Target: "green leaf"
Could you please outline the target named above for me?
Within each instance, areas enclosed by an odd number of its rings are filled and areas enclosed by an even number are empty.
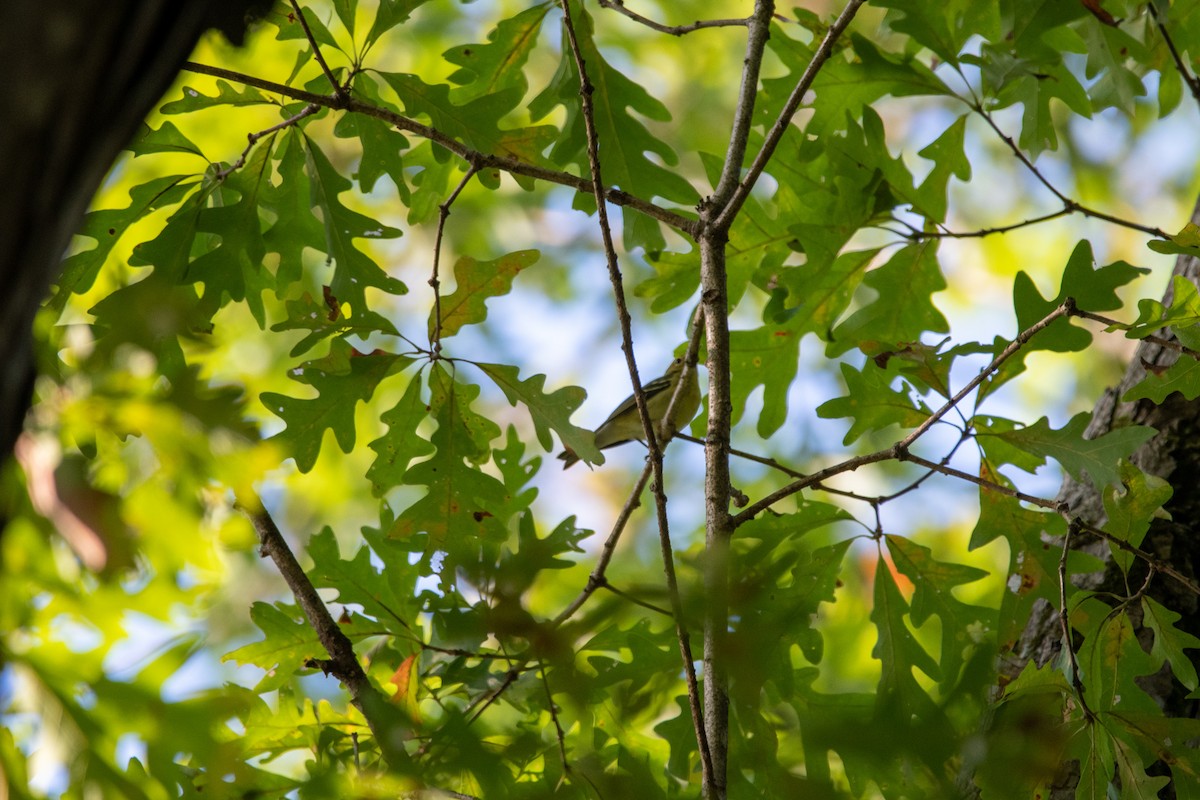
[[[94,239],[96,247],[74,253],[63,262],[55,294],[47,304],[56,311],[61,312],[71,295],[86,292],[92,287],[99,271],[120,238],[130,226],[154,210],[179,203],[188,193],[196,188],[196,183],[188,177],[175,175],[160,177],[134,187],[129,192],[130,204],[122,209],[107,209],[92,211],[86,217],[78,235]]]
[[[1200,362],[1189,356],[1183,355],[1164,371],[1160,372],[1148,371],[1145,377],[1122,396],[1121,402],[1132,402],[1147,399],[1156,404],[1161,404],[1173,393],[1177,392],[1190,402],[1200,395]]]
[[[823,66],[812,85],[814,101],[801,107],[812,107],[813,116],[805,127],[806,132],[823,142],[826,136],[842,129],[848,119],[859,119],[865,107],[885,96],[900,97],[928,95],[939,96],[952,93],[928,67],[912,56],[886,53],[866,37],[855,33],[850,36],[850,45],[856,59],[835,57]],[[812,58],[812,47],[788,36],[784,28],[774,25],[768,44],[789,70],[783,77],[763,79],[764,112],[773,119]]]
[[[1085,75],[1089,79],[1088,92],[1094,109],[1098,111],[1111,107],[1133,116],[1138,98],[1146,96],[1147,92],[1139,75],[1130,68],[1129,63],[1145,62],[1148,55],[1145,45],[1120,27],[1102,24],[1098,19],[1086,19],[1081,28],[1086,45],[1087,60]]]
[[[920,186],[919,194],[932,220],[944,221],[947,210],[947,189],[951,175],[966,183],[973,173],[965,151],[966,115],[961,115],[935,140],[917,153],[922,157],[933,162],[934,166]]]
[[[686,206],[693,206],[699,198],[698,192],[677,172],[670,169],[678,160],[674,150],[650,131],[631,111],[650,120],[667,121],[670,115],[665,105],[639,84],[627,77],[607,60],[595,44],[592,16],[577,2],[572,2],[571,11],[575,32],[594,92],[592,96],[604,183],[647,199],[658,197]],[[551,161],[560,166],[575,164],[581,175],[591,174],[586,160],[584,123],[579,95],[580,79],[570,48],[563,48],[559,69],[551,82],[528,106],[532,119],[542,119],[558,106],[565,106],[567,117],[561,133],[550,154]],[[665,242],[655,223],[641,227],[642,236],[631,235],[638,228],[638,213],[624,207],[626,248],[644,247],[648,251],[661,250]],[[577,198],[578,207],[592,209],[588,201]],[[662,162],[649,158],[652,153]]]
[[[206,95],[197,90],[185,85],[182,90],[183,94],[181,99],[167,103],[160,107],[159,112],[166,115],[183,114],[205,109],[222,106],[240,107],[275,103],[255,88],[247,86],[235,89],[226,81],[218,79],[216,83],[217,87],[217,94],[213,96]]]
[[[418,434],[418,430],[427,417],[428,409],[421,395],[421,381],[415,375],[409,382],[401,399],[390,409],[382,414],[380,420],[388,426],[387,433],[370,443],[370,448],[378,454],[365,475],[371,481],[373,494],[379,498],[392,488],[401,484],[404,475],[412,461],[432,454],[436,450],[429,441]]]
[[[889,9],[888,20],[892,30],[911,36],[913,40],[928,48],[942,60],[951,64],[958,64],[958,57],[971,35],[983,35],[985,39],[998,38],[1002,35],[998,5],[968,0],[953,0],[949,2],[931,3],[920,0],[884,0],[878,5]]]
[[[279,2],[263,19],[277,28],[276,41],[307,41],[308,37],[300,20],[290,5]],[[336,41],[326,25],[313,11],[302,7],[301,10],[316,43],[321,46],[337,49]]]
[[[304,137],[312,186],[312,195],[315,205],[320,208],[324,222],[326,250],[334,263],[334,274],[330,285],[337,302],[349,303],[352,314],[368,310],[364,293],[369,286],[393,294],[406,294],[408,289],[401,281],[387,274],[367,255],[353,244],[354,239],[386,239],[400,236],[401,232],[347,208],[339,200],[337,196],[351,188],[351,183],[339,174],[312,139]]]
[[[517,536],[517,547],[513,549],[506,548],[498,565],[499,572],[505,576],[506,590],[518,595],[533,585],[539,573],[548,570],[564,570],[575,566],[576,560],[567,556],[584,552],[581,541],[591,535],[592,531],[576,527],[574,516],[564,520],[542,538],[538,536],[534,515],[526,510],[518,517]]]
[[[526,407],[534,424],[539,443],[547,452],[553,448],[552,432],[558,435],[564,447],[573,451],[588,463],[603,463],[603,457],[595,447],[592,432],[569,423],[569,419],[586,398],[586,392],[581,387],[567,386],[548,394],[544,390],[546,375],[538,374],[520,381],[517,366],[472,362],[481,369],[504,393],[509,402],[515,407],[519,402]]]
[[[353,37],[355,24],[355,19],[357,7],[357,0],[332,0],[335,12],[349,34]]]
[[[880,249],[869,249],[841,253],[825,268],[807,265],[782,269],[778,276],[778,284],[788,290],[788,307],[796,307],[806,319],[806,326],[827,342],[831,340],[833,327],[849,307],[856,291]]]
[[[918,398],[913,398],[910,387],[902,381],[902,390],[893,389],[892,384],[896,377],[868,362],[861,371],[843,362],[840,367],[848,391],[844,396],[824,402],[816,410],[818,416],[826,419],[849,418],[853,421],[842,443],[848,446],[869,431],[882,430],[892,425],[910,428],[921,424],[933,412]]]
[[[443,53],[443,58],[460,68],[448,77],[450,82],[460,87],[451,94],[457,103],[510,89],[518,89],[522,98],[529,87],[523,68],[537,44],[542,22],[552,6],[548,3],[539,3],[499,22],[488,34],[488,42],[459,45]]]
[[[346,114],[336,122],[333,133],[340,138],[358,138],[362,153],[355,176],[363,193],[372,192],[380,175],[386,174],[392,181],[403,203],[407,205],[410,201],[409,188],[404,176],[404,166],[402,155],[410,146],[408,139],[393,126],[379,119],[363,114]],[[360,73],[354,77],[353,88],[355,95],[365,101],[382,107],[386,105],[380,97],[377,83],[371,75]]]
[[[732,382],[733,423],[737,422],[744,412],[749,395],[761,385],[763,389],[763,404],[756,428],[758,435],[767,439],[785,423],[788,412],[788,392],[797,373],[799,358],[800,332],[793,326],[782,325],[763,327],[747,331],[731,331],[729,353]]]
[[[1138,302],[1139,316],[1135,322],[1122,328],[1130,337],[1141,338],[1157,333],[1164,327],[1170,326],[1175,329],[1178,335],[1188,342],[1193,334],[1189,329],[1200,324],[1200,292],[1194,284],[1183,275],[1174,275],[1168,297],[1172,298],[1168,307],[1154,299],[1143,299]]]
[[[479,152],[515,158],[531,164],[544,164],[543,151],[553,142],[555,130],[548,126],[507,129],[500,129],[499,122],[521,102],[522,91],[516,87],[478,97],[460,105],[452,102],[448,84],[429,84],[414,74],[378,73],[399,97],[408,115],[425,115],[433,127]]]
[[[1016,650],[1020,637],[1038,601],[1054,604],[1058,601],[1058,565],[1062,547],[1055,549],[1049,542],[1066,534],[1066,523],[1058,514],[1024,507],[1017,499],[981,485],[979,495],[980,513],[968,545],[969,550],[975,550],[1001,537],[1007,542],[1009,557],[1007,590],[1002,594],[997,626],[999,650],[1002,656]],[[981,464],[980,478],[1011,488],[1011,483],[985,461]],[[1079,572],[1089,571],[1077,562],[1068,561],[1069,566]]]
[[[406,22],[414,11],[428,0],[379,0],[376,16],[368,33],[365,40],[365,45],[368,49],[384,34],[396,26]]]
[[[384,628],[401,637],[412,638],[418,627],[416,593],[417,570],[411,566],[406,570],[400,570],[396,564],[389,564],[386,580],[382,578],[380,571],[372,562],[372,553],[368,547],[360,545],[351,559],[342,558],[337,539],[330,527],[326,526],[309,540],[307,551],[313,565],[308,574],[317,589],[333,588],[337,591],[337,602],[343,605],[360,605],[363,613],[377,620]]]
[[[1072,418],[1063,428],[1054,431],[1045,417],[1022,429],[992,434],[980,434],[980,437],[994,435],[1039,459],[1054,458],[1076,480],[1082,482],[1090,480],[1097,488],[1120,482],[1118,462],[1131,456],[1136,449],[1154,436],[1155,430],[1142,426],[1130,426],[1113,430],[1095,439],[1084,439],[1084,433],[1090,419],[1090,414],[1082,413]]]
[[[343,452],[350,452],[356,441],[354,417],[357,402],[369,400],[379,382],[392,373],[410,364],[411,360],[401,356],[379,352],[364,354],[357,351],[344,339],[335,339],[327,357],[306,364],[292,371],[292,378],[316,388],[320,395],[311,399],[299,399],[271,392],[262,393],[261,400],[266,408],[284,420],[287,428],[271,438],[285,444],[302,474],[310,471],[316,462],[325,429],[332,429]]]
[[[136,157],[154,153],[186,153],[196,155],[203,159],[207,160],[200,148],[189,139],[170,121],[166,121],[157,129],[153,129],[143,122],[138,132],[127,147]]]
[[[1152,674],[1162,665],[1142,648],[1128,614],[1112,612],[1111,607],[1093,596],[1080,601],[1071,611],[1071,623],[1084,637],[1078,651],[1078,659],[1087,698],[1093,711],[1134,712],[1158,711],[1158,705],[1134,679]]]
[[[1151,654],[1159,663],[1168,662],[1177,680],[1192,693],[1200,687],[1196,669],[1191,659],[1184,650],[1200,648],[1200,638],[1178,628],[1177,624],[1183,616],[1147,596],[1142,596],[1143,623],[1154,632]]]
[[[256,602],[250,608],[251,621],[265,634],[262,640],[241,647],[225,655],[223,660],[244,664],[251,664],[264,670],[268,674],[255,690],[262,691],[277,688],[310,659],[328,657],[313,628],[300,618],[299,610],[293,607]]]
[[[326,250],[326,238],[323,224],[311,211],[315,204],[312,193],[313,186],[308,176],[302,135],[293,128],[285,133],[282,141],[276,149],[278,185],[269,184],[262,187],[264,203],[275,216],[275,221],[263,232],[263,242],[269,252],[278,254],[276,273],[278,292],[285,292],[290,286],[300,283],[305,274],[304,250],[309,249],[321,252]]]
[[[1171,255],[1183,255],[1195,257],[1200,256],[1200,226],[1188,221],[1178,233],[1173,235],[1167,240],[1154,239],[1148,242],[1147,246],[1156,252]]]
[[[1096,312],[1120,308],[1122,303],[1115,290],[1148,271],[1120,261],[1095,269],[1091,243],[1082,239],[1076,246],[1064,268],[1058,294],[1051,300],[1043,299],[1030,277],[1024,272],[1019,272],[1014,282],[1013,303],[1019,330],[1024,330],[1040,320],[1070,297],[1074,298],[1078,307],[1084,310]],[[1031,340],[1021,352],[1020,358],[1034,350],[1048,350],[1054,352],[1072,352],[1085,349],[1092,339],[1090,331],[1071,324],[1069,318],[1063,317],[1056,320]]]
[[[1112,486],[1106,487],[1102,494],[1103,504],[1107,517],[1104,528],[1112,536],[1135,547],[1140,547],[1153,518],[1166,515],[1161,509],[1174,493],[1171,485],[1161,478],[1145,473],[1134,465],[1122,461],[1120,468],[1120,487]],[[1114,561],[1124,570],[1128,571],[1134,556],[1109,542]]]
[[[937,257],[937,243],[927,241],[906,246],[900,250],[883,266],[868,273],[863,284],[874,291],[876,296],[835,329],[829,354],[838,355],[853,347],[878,349],[878,345],[895,345],[918,340],[926,333],[945,333],[949,330],[947,320],[934,305],[930,296],[947,288]]]
[[[972,631],[989,629],[995,614],[992,610],[966,604],[955,598],[953,588],[989,577],[987,571],[969,566],[938,561],[933,558],[931,550],[901,536],[886,535],[885,540],[897,570],[912,581],[914,588],[910,612],[913,625],[920,627],[932,616],[937,615],[941,622],[941,671],[943,684],[947,689],[956,681],[962,667],[964,651],[978,643],[971,639]]]
[[[490,261],[480,261],[468,256],[461,256],[454,265],[455,291],[449,295],[442,297],[437,307],[431,311],[428,328],[431,338],[437,331],[443,338],[452,336],[459,332],[464,325],[480,323],[486,319],[487,311],[485,303],[488,299],[505,295],[511,291],[513,280],[524,269],[537,262],[541,252],[535,250],[523,250],[510,253]],[[435,315],[440,308],[440,322]]]
[[[265,327],[265,310],[262,298],[262,292],[275,287],[274,278],[264,265],[266,250],[259,213],[260,200],[271,175],[270,156],[275,139],[271,136],[259,142],[250,153],[244,166],[226,177],[219,191],[213,194],[214,204],[200,211],[196,231],[215,234],[217,245],[193,260],[188,267],[183,280],[202,283],[204,287],[200,302],[201,313],[210,318],[229,300],[246,303],[260,327]],[[236,201],[229,197],[236,193]]]
[[[876,562],[874,586],[874,606],[869,617],[878,631],[878,638],[871,655],[882,663],[878,695],[879,703],[887,714],[889,722],[902,723],[915,717],[928,718],[937,714],[931,699],[919,685],[912,671],[918,668],[933,680],[941,680],[943,676],[938,666],[912,634],[902,618],[909,613],[909,606],[901,594],[888,565],[881,555]]]
[[[490,452],[490,442],[500,434],[499,427],[471,407],[480,390],[477,386],[460,383],[438,363],[429,372],[430,412],[439,424],[431,439],[436,451],[432,457],[411,467],[405,477],[405,484],[427,486],[427,494],[408,508],[398,517],[387,534],[395,539],[423,536],[427,557],[437,550],[448,550],[442,565],[442,573],[451,577],[459,566],[480,555],[478,548],[488,539],[495,545],[507,538],[506,521],[498,513],[508,502],[506,486],[473,466],[486,460]]]
[[[297,300],[286,301],[287,318],[271,327],[271,331],[308,330],[308,334],[291,349],[289,356],[296,357],[305,353],[323,339],[352,335],[365,339],[374,333],[381,332],[399,335],[390,320],[372,311],[360,312],[349,317],[343,316],[341,308],[327,286],[323,287],[325,295],[324,302],[317,302],[307,291]]]

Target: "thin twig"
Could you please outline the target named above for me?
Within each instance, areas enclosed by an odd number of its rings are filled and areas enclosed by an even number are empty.
[[[1071,681],[1076,697],[1085,716],[1090,721],[1096,717],[1088,705],[1084,695],[1085,691],[1080,674],[1080,669],[1075,651],[1069,618],[1066,590],[1067,582],[1067,561],[1072,535],[1078,525],[1074,521],[1068,524],[1058,568],[1060,605],[1059,618],[1063,639],[1063,647],[1067,653],[1071,668]]]
[[[1169,563],[1160,559],[1120,538],[1113,535],[1102,529],[1076,519],[1080,530],[1101,538],[1114,546],[1143,560],[1155,570],[1174,579],[1195,595],[1200,596],[1200,586],[1191,579],[1184,575]]]
[[[480,169],[472,162],[466,174],[445,201],[439,205],[439,217],[436,231],[432,271],[432,275],[428,282],[434,293],[434,309],[433,322],[429,332],[429,340],[432,359],[437,359],[441,352],[441,335],[442,325],[439,265],[445,226],[452,205],[474,176]]]
[[[964,398],[997,370],[1009,358],[1021,349],[1031,338],[1061,317],[1070,315],[1075,307],[1073,299],[1067,298],[1061,304],[1040,320],[1019,333],[1015,339],[983,369],[944,405],[928,417],[915,429],[891,447],[869,454],[852,458],[796,481],[769,494],[751,505],[733,518],[734,526],[741,525],[778,501],[820,482],[834,475],[854,470],[867,464],[888,460],[913,460],[913,456],[908,452],[914,442],[961,402]],[[927,466],[935,463],[921,460]]]
[[[348,94],[342,98],[321,95],[234,71],[188,61],[181,67],[188,72],[221,78],[327,108],[355,112],[384,121],[400,130],[428,140],[483,170],[492,168],[506,172],[569,187],[586,194],[595,193],[591,181],[569,173],[531,164],[514,157],[482,153],[467,146],[431,126],[425,125],[396,112],[360,100]],[[604,198],[613,204],[634,209],[675,229],[688,236],[695,236],[696,221],[620,190],[610,188],[604,191]]]
[[[297,0],[290,0],[291,5],[299,19],[304,32],[317,61],[329,82],[335,96],[342,98],[346,96],[346,89],[339,84],[327,63],[313,34],[303,12],[299,6]]]
[[[909,452],[904,454],[902,460],[916,464],[933,472],[960,479],[974,484],[989,491],[995,492],[1032,505],[1061,513],[1063,509],[1060,503],[1024,493],[1007,486],[949,466],[945,464],[930,461]]]
[[[1155,335],[1137,336],[1139,340],[1150,342],[1164,348],[1188,355],[1194,359],[1200,360],[1200,352],[1183,344],[1177,340]],[[1072,315],[1101,323],[1120,330],[1127,330],[1130,326],[1117,320],[1098,314],[1074,308]]]
[[[638,23],[658,32],[676,36],[681,36],[704,28],[735,27],[744,27],[749,23],[747,18],[728,19],[699,20],[689,24],[669,26],[657,22],[626,8],[621,0],[599,0],[599,5],[603,8],[615,11]]]
[[[802,479],[808,477],[806,473],[792,468],[773,458],[767,457],[730,447],[729,452],[731,456],[754,462],[776,470],[795,479]],[[868,497],[851,491],[816,483],[810,487],[830,494],[868,503],[874,502],[877,498]],[[705,439],[677,432],[676,438],[702,446],[706,444]]]
[[[790,126],[792,119],[820,70],[832,55],[834,44],[848,26],[865,0],[850,0],[839,16],[826,33],[765,139],[763,145],[738,186],[714,223],[718,229],[727,229],[732,223],[779,144],[784,134]],[[741,168],[740,160],[734,167]]]
[[[592,99],[593,89],[571,15],[569,0],[561,0],[564,28],[580,81],[581,114],[584,122],[589,169],[597,208],[598,223],[617,312],[622,341],[635,401],[642,424],[654,477],[652,488],[656,506],[658,526],[668,592],[674,613],[675,627],[687,685],[692,718],[701,755],[704,786],[707,794],[711,797],[713,769],[700,708],[699,689],[672,558],[663,474],[663,456],[654,421],[650,416],[633,351],[632,324],[624,296],[623,282],[608,219],[599,153],[599,139],[596,127]]]
[[[909,229],[909,233],[891,231],[911,241],[918,241],[937,238],[953,238],[957,239],[980,238],[998,234],[1002,234],[1062,217],[1073,213],[1072,209],[1064,208],[1043,215],[1007,225],[962,232],[943,229],[930,231],[920,229],[902,220],[894,220]]]
[[[320,106],[313,104],[309,104],[298,113],[274,125],[260,131],[247,134],[248,143],[238,159],[228,167],[216,173],[215,178],[219,181],[223,181],[232,173],[245,165],[247,157],[257,142],[269,135],[296,125],[303,119],[316,113],[320,110]]]
[[[577,612],[596,590],[606,585],[605,572],[615,552],[616,547],[626,527],[627,522],[633,511],[640,503],[640,497],[652,473],[652,466],[648,460],[639,478],[617,517],[602,547],[596,564],[588,577],[586,587],[549,623],[553,627],[559,627]]]
[[[618,589],[610,583],[606,582],[602,587],[607,591],[624,599],[633,604],[655,612],[669,618],[673,615],[672,611],[639,598],[625,591]]]
[[[1079,213],[1086,217],[1097,219],[1163,239],[1170,239],[1169,235],[1161,229],[1121,218],[1086,206],[1066,196],[1037,168],[1021,149],[1014,139],[1002,130],[988,111],[977,101],[959,97],[962,101],[984,120],[1017,158],[1035,178],[1040,183],[1063,204],[1062,213]]]
[[[566,775],[571,775],[572,770],[568,761],[565,743],[565,733],[559,721],[552,694],[546,674],[544,662],[539,662],[539,670],[548,703],[548,709],[556,731],[556,738],[562,767]]]
[[[878,505],[882,505],[918,489],[921,485],[935,474],[940,473],[942,468],[947,467],[954,455],[964,442],[970,438],[969,429],[960,431],[960,438],[941,460],[935,464],[931,461],[920,465],[925,467],[926,472],[900,489],[887,495],[880,495],[875,501]],[[916,462],[915,460],[906,458],[905,460]]]
[[[1200,104],[1200,80],[1189,71],[1171,36],[1166,27],[1165,22],[1161,19],[1153,2],[1147,4],[1148,9],[1168,48],[1175,63],[1177,70],[1189,89],[1195,100]]]
[[[732,518],[732,522],[735,527],[744,524],[775,503],[804,489],[817,486],[831,477],[848,472],[852,472],[864,466],[898,458],[894,446],[886,449],[851,458],[809,474],[766,496],[748,507]]]
[[[963,398],[973,391],[985,380],[998,370],[1005,361],[1017,352],[1034,336],[1046,328],[1059,318],[1070,315],[1076,307],[1073,298],[1066,298],[1061,304],[1040,320],[1019,333],[1017,337],[981,371],[939,409],[931,415],[896,445],[898,451],[906,450],[921,436],[950,411],[956,408]]]

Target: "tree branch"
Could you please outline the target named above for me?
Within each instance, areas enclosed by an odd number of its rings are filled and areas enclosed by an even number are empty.
[[[352,703],[363,715],[385,759],[394,766],[406,762],[409,756],[400,744],[401,737],[395,727],[382,719],[389,707],[387,700],[370,681],[357,659],[351,643],[327,609],[304,570],[299,564],[271,516],[256,497],[256,509],[244,509],[259,536],[261,555],[272,559],[330,658],[321,664],[322,668],[340,680],[348,689]]]
[[[865,0],[850,0],[841,14],[826,33],[797,84],[788,98],[780,115],[766,136],[763,145],[730,199],[714,222],[719,227],[727,228],[732,222],[777,148],[793,117],[820,70],[832,55],[833,45],[848,26]],[[735,166],[740,169],[741,161]]]
[[[192,62],[184,62],[183,69],[189,72],[221,78],[327,108],[363,114],[386,122],[401,130],[431,141],[482,170],[491,168],[572,188],[582,193],[595,194],[591,181],[565,172],[534,165],[512,157],[483,153],[466,146],[433,127],[425,125],[403,115],[362,101],[352,96],[341,98],[317,94],[230,70]],[[620,190],[610,188],[604,192],[605,199],[616,205],[632,208],[677,230],[691,238],[695,235],[696,221]]]
[[[960,97],[961,100],[977,114],[981,116],[1016,157],[1037,180],[1063,204],[1062,213],[1079,213],[1086,217],[1097,219],[1163,239],[1170,239],[1169,235],[1159,228],[1145,225],[1093,209],[1069,198],[1052,184],[1031,161],[1012,138],[1001,129],[990,114],[979,102]]]
[[[1194,99],[1200,104],[1200,80],[1189,71],[1184,61],[1166,27],[1165,23],[1160,17],[1155,4],[1147,2],[1147,7],[1174,61],[1177,70],[1183,80],[1188,87]]]
[[[330,83],[333,94],[337,97],[342,98],[346,97],[346,88],[339,84],[327,63],[310,28],[305,15],[299,6],[297,0],[290,0],[291,5],[300,22],[306,37],[312,49],[314,56],[326,77]]]
[[[638,23],[658,32],[676,36],[681,36],[701,29],[725,27],[744,27],[750,22],[747,18],[727,19],[699,20],[689,24],[669,26],[657,22],[626,8],[621,0],[599,0],[599,5],[603,8],[615,11]]]
[[[692,718],[702,762],[702,777],[706,795],[714,798],[714,757],[705,736],[705,725],[700,713],[699,689],[673,563],[663,475],[663,454],[656,430],[656,423],[650,416],[633,349],[631,318],[626,304],[622,278],[607,214],[599,151],[599,139],[595,123],[592,96],[594,89],[588,77],[586,65],[571,15],[570,0],[559,0],[564,16],[563,25],[580,80],[581,109],[585,128],[588,161],[597,209],[598,221],[622,337],[622,349],[625,355],[635,400],[649,452],[649,460],[655,477],[652,485],[668,592],[671,599],[677,639],[681,653]],[[671,432],[666,428],[664,435],[669,438]]]
[[[430,329],[429,336],[430,352],[435,359],[441,355],[441,338],[442,322],[439,265],[445,226],[453,204],[478,171],[478,167],[472,162],[470,167],[457,186],[443,203],[439,204],[439,215],[435,239],[432,275],[428,282],[434,292],[434,309],[433,324]]]
[[[928,417],[915,429],[891,447],[863,456],[850,459],[781,488],[754,503],[733,518],[734,527],[741,525],[778,501],[833,475],[856,469],[867,464],[892,459],[904,460],[913,457],[908,452],[911,445],[991,375],[1009,358],[1017,352],[1034,336],[1059,318],[1071,314],[1074,308],[1074,301],[1070,297],[1043,318],[1018,334],[1014,340],[969,382],[940,408]]]

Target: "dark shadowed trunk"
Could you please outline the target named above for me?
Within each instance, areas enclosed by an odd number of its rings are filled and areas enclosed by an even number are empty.
[[[6,459],[21,428],[32,386],[31,324],[38,307],[59,270],[59,262],[96,189],[119,152],[158,99],[166,91],[205,28],[218,27],[233,41],[241,42],[249,8],[265,6],[263,0],[4,0],[0,5],[0,155],[0,315],[0,464]]]

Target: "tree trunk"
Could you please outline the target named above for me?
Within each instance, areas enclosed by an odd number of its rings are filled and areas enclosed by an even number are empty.
[[[205,28],[218,26],[232,40],[240,43],[251,7],[265,7],[264,0],[78,0],[51,2],[40,0],[4,0],[0,7],[0,160],[0,308],[0,465],[6,460],[21,429],[33,382],[31,322],[59,270],[60,261],[93,195],[118,154],[169,86]]]

